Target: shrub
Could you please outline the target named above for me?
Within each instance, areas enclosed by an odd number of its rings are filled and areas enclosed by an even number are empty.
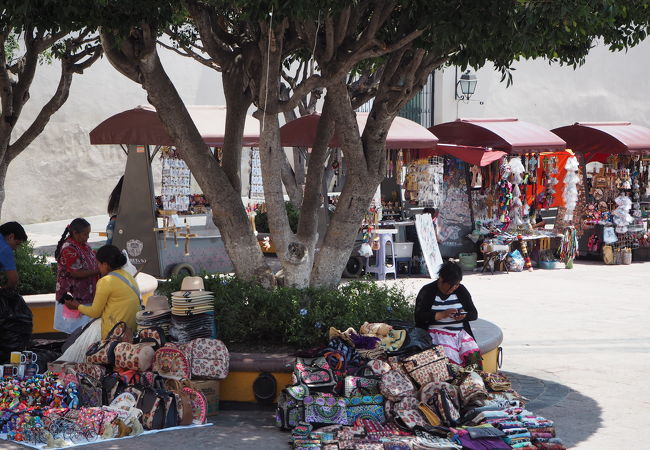
[[[56,287],[56,270],[51,264],[47,263],[45,256],[34,255],[34,247],[32,241],[27,241],[18,247],[15,253],[16,257],[16,265],[19,277],[19,281],[18,292],[22,295],[27,295],[49,293],[54,292]],[[0,285],[6,284],[6,277],[3,271],[0,271]]]
[[[302,289],[283,287],[272,289],[225,275],[203,275],[205,289],[214,293],[217,325],[220,338],[235,348],[246,346],[285,346],[297,348],[321,345],[327,340],[329,326],[344,330],[351,326],[358,330],[363,321],[378,322],[389,319],[413,320],[413,306],[400,287],[386,287],[373,282],[355,281],[343,285],[336,289]],[[161,284],[158,291],[162,296],[180,289],[181,277],[176,277]]]
[[[285,202],[289,223],[291,229],[295,234],[297,231],[298,224],[299,218],[299,210],[290,202]],[[268,223],[268,216],[266,212],[258,212],[255,217],[255,222],[256,230],[261,233],[269,233],[270,231]]]

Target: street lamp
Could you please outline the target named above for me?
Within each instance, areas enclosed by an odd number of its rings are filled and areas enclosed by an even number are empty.
[[[455,98],[457,100],[469,101],[470,97],[474,94],[478,80],[474,74],[468,70],[464,73],[463,73],[456,83]],[[458,94],[458,89],[460,86],[461,95]]]

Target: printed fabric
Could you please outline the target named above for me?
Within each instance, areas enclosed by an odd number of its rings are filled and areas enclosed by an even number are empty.
[[[87,270],[94,271],[98,270],[98,266],[95,254],[89,245],[79,243],[69,236],[63,243],[57,265],[57,274],[56,297],[58,299],[68,292],[82,304],[91,304],[95,294],[95,287],[99,276],[93,276],[82,278],[73,278],[70,272],[80,270]]]
[[[464,330],[442,330],[434,328],[429,328],[429,333],[432,339],[432,344],[442,346],[447,356],[452,363],[463,366],[474,365],[482,369],[480,350],[474,339]]]

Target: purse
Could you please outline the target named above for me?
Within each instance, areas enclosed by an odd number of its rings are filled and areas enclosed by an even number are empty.
[[[333,424],[348,425],[348,422],[345,398],[337,397],[331,394],[323,393],[308,396],[304,398],[303,402],[305,406],[305,421],[309,423],[322,424]]]
[[[442,382],[431,382],[421,388],[420,395],[420,401],[433,408],[438,415],[442,423],[447,426],[456,426],[460,421],[460,402],[457,387],[448,383]]]
[[[114,351],[115,357],[115,361],[114,365],[122,369],[130,370],[134,370],[138,372],[145,372],[151,368],[153,361],[155,352],[152,346],[148,343],[134,344],[126,342],[119,342],[115,347]]]
[[[185,355],[181,350],[167,346],[165,346],[155,351],[152,366],[152,370],[164,378],[179,379],[189,379],[191,376],[190,364]]]
[[[380,395],[367,395],[365,396],[357,396],[345,398],[347,418],[348,424],[352,424],[359,419],[369,419],[383,424],[386,420],[384,409],[384,398]]]
[[[110,365],[111,367],[115,362],[115,355],[114,350],[119,342],[112,341],[96,342],[87,349],[85,361],[88,364]]]
[[[303,385],[289,386],[283,389],[279,397],[276,410],[276,426],[284,430],[289,430],[294,428],[300,422],[305,420],[305,407],[303,401],[305,397],[309,395],[309,389]]]
[[[163,329],[159,327],[148,327],[140,330],[134,340],[134,342],[139,343],[147,343],[151,344],[154,348],[156,350],[166,344],[166,339],[165,334]]]
[[[102,407],[102,386],[98,379],[84,373],[78,372],[77,375],[78,383],[77,387],[80,406],[93,407]]]
[[[91,377],[96,380],[100,380],[105,376],[107,372],[106,367],[102,365],[83,363],[78,363],[71,367],[72,370],[78,374],[83,374]]]
[[[129,342],[133,342],[133,333],[132,331],[125,322],[117,322],[109,332],[106,337],[105,341]]]
[[[402,359],[402,365],[407,374],[417,382],[421,387],[432,381],[446,381],[452,378],[448,368],[448,359],[444,352],[442,346],[436,346],[433,348]]]
[[[471,370],[459,386],[461,402],[464,408],[480,402],[488,398],[488,393],[483,380],[479,374]]]
[[[176,405],[178,417],[178,424],[182,426],[191,425],[193,421],[193,405],[191,396],[182,389],[185,387],[179,380],[167,379],[165,382],[165,388],[173,394],[176,398]]]
[[[293,375],[293,384],[305,384],[309,389],[322,390],[332,388],[337,384],[333,373],[325,358],[321,357],[313,358],[305,358],[297,357],[295,363]]]
[[[379,394],[379,387],[380,381],[377,379],[363,377],[347,376],[344,381],[344,391],[345,397],[350,397]]]
[[[382,376],[380,384],[380,392],[388,399],[392,401],[398,401],[402,398],[415,396],[417,390],[412,381],[404,374],[396,370],[392,370]]]

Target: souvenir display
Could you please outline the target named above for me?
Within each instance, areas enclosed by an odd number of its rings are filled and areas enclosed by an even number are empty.
[[[178,342],[183,343],[191,341],[198,338],[216,338],[216,324],[214,318],[214,298],[213,293],[203,289],[203,279],[200,277],[185,277],[180,291],[172,293],[171,321],[172,325],[170,332],[171,336]]]
[[[161,200],[163,210],[187,211],[190,205],[191,185],[191,173],[184,160],[180,158],[176,149],[169,147],[162,147],[161,152],[162,176]]]
[[[357,333],[352,327],[343,332],[330,328],[330,337],[334,336],[326,346],[309,351],[311,358],[296,358],[293,384],[281,392],[276,411],[276,423],[279,428],[291,431],[290,446],[295,448],[348,449],[492,448],[496,449],[521,448],[535,449],[544,448],[565,449],[556,434],[553,422],[528,411],[525,406],[526,400],[513,390],[510,382],[504,374],[482,372],[450,363],[442,350],[431,345],[419,352],[402,357],[388,357],[378,340],[374,344],[380,351],[372,361],[354,357],[357,344],[368,347],[369,341],[361,341],[358,336],[387,336],[402,328],[381,323],[363,323]],[[336,383],[341,376],[344,383]]]

